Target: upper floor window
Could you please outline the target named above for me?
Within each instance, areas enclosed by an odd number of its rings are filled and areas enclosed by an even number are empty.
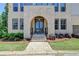
[[[66,4],[65,3],[61,3],[60,6],[61,12],[65,12],[66,10]]]
[[[24,19],[22,18],[20,18],[20,29],[23,30],[24,28]]]
[[[53,5],[51,3],[33,3],[37,6],[44,6]]]
[[[66,19],[61,19],[61,29],[65,30],[66,28]]]
[[[33,6],[48,6],[49,5],[50,6],[55,4],[53,3],[24,3],[24,5]]]
[[[20,3],[20,11],[22,11],[23,13],[24,9],[24,3]]]
[[[18,3],[13,3],[13,11],[16,12],[18,11]]]
[[[43,5],[43,3],[35,3],[36,7],[37,6]]]
[[[12,29],[18,29],[18,19],[17,18],[13,18],[12,21]]]
[[[24,3],[24,5],[31,6],[29,5],[33,5],[33,3]]]
[[[58,12],[59,8],[59,4],[57,3],[54,4],[55,9],[54,7],[55,12]]]
[[[55,30],[59,29],[59,19],[55,19]]]

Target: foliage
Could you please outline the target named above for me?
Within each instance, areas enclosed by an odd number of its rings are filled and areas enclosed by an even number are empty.
[[[3,26],[7,27],[8,15],[8,3],[6,3],[5,10],[2,14],[2,19],[3,21],[2,20]]]
[[[23,33],[4,33],[4,35],[3,33],[1,37],[4,38],[3,41],[7,40],[8,41],[19,41],[23,39]]]
[[[7,40],[15,40],[15,38],[23,39],[23,33],[8,33],[8,23],[7,25],[8,21],[7,23],[8,19],[8,3],[6,3],[5,7],[5,11],[1,13],[3,14],[0,15],[0,38],[5,38]]]
[[[19,37],[17,38],[23,39],[23,33],[17,33],[16,32],[15,37]]]
[[[2,38],[7,37],[8,38],[9,37],[9,33],[4,33],[3,35],[2,33]]]
[[[0,38],[2,35],[3,34],[8,32],[7,22],[8,20],[8,4],[6,2],[5,11],[1,13],[3,14],[0,15]]]

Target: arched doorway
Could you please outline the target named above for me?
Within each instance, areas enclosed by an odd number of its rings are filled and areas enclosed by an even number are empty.
[[[31,22],[31,35],[36,34],[46,34],[47,36],[48,30],[48,25],[47,21],[44,17],[40,16],[37,16],[33,18]]]

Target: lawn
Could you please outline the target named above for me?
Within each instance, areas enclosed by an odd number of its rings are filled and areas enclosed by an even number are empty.
[[[26,48],[27,44],[28,43],[22,42],[18,43],[20,42],[14,42],[6,43],[0,42],[0,51],[22,51]]]
[[[55,50],[79,50],[79,39],[73,38],[72,39],[61,41],[53,42],[49,42],[50,46]]]

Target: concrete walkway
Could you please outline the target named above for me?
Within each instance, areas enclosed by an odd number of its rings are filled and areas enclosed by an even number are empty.
[[[47,40],[45,35],[43,34],[38,34],[40,35],[34,34],[32,37],[31,43],[32,42],[45,42]]]
[[[43,55],[41,54],[49,55],[53,53],[56,53],[56,51],[52,50],[52,49],[48,43],[49,42],[30,42],[26,49],[26,52],[29,54],[35,54],[33,55],[37,54],[40,55],[38,54]]]

